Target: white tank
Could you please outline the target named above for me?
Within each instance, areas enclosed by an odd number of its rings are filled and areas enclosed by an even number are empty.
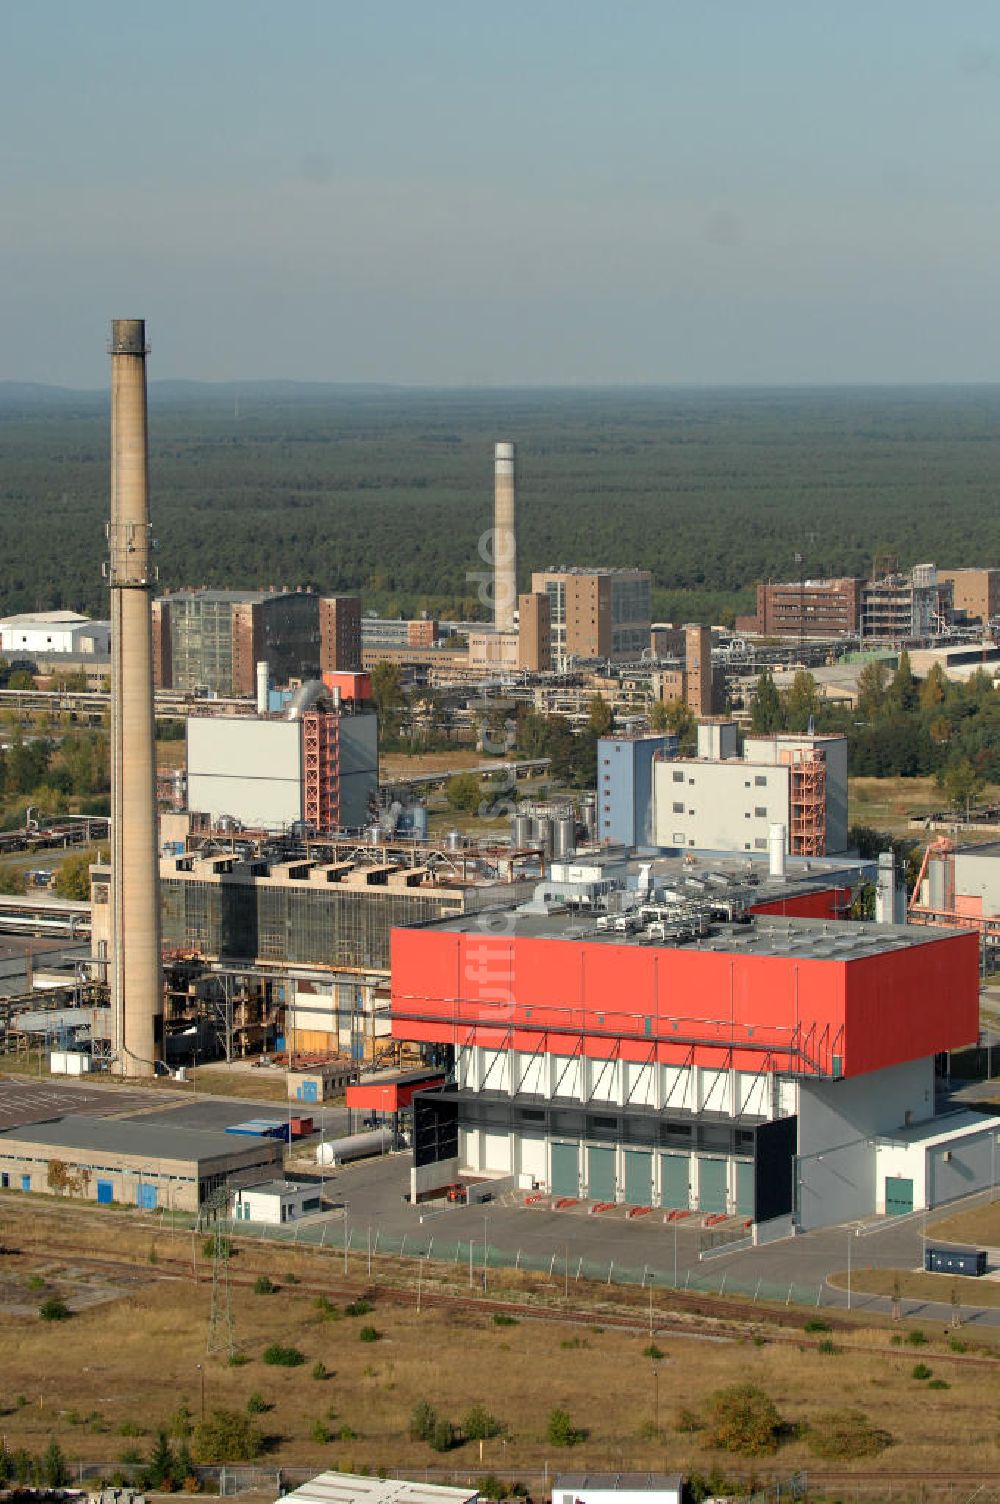
[[[784,879],[786,871],[786,828],[784,824],[774,823],[769,826],[769,873],[772,878]]]
[[[393,1135],[392,1129],[386,1128],[351,1135],[338,1139],[321,1143],[316,1149],[316,1163],[324,1165],[335,1165],[353,1160],[376,1155],[392,1149]]]
[[[267,661],[259,661],[256,665],[256,707],[258,715],[267,715],[269,706],[269,674]]]

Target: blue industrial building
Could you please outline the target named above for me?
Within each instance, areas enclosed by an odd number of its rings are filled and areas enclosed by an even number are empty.
[[[678,753],[678,737],[673,734],[638,733],[599,738],[597,752],[598,833],[601,843],[622,844],[633,847],[654,845],[653,816],[653,763],[656,758],[675,758]]]

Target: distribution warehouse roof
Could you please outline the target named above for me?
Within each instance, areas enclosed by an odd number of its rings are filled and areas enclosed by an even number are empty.
[[[582,941],[648,949],[677,949],[747,955],[845,961],[931,944],[955,933],[926,926],[884,925],[836,920],[827,922],[770,915],[755,916],[751,923],[713,923],[708,933],[683,942],[653,940],[642,932],[629,934],[596,928],[596,918],[576,913],[535,913],[519,910],[495,912],[496,924],[489,924],[490,914],[470,914],[430,923],[423,927],[499,940],[516,938]]]
[[[299,1504],[468,1504],[479,1497],[474,1489],[450,1487],[397,1479],[360,1476],[336,1472],[324,1472],[284,1497]]]
[[[68,1115],[51,1121],[33,1123],[0,1131],[0,1153],[6,1141],[29,1142],[76,1150],[93,1150],[134,1155],[150,1159],[196,1162],[231,1156],[254,1146],[263,1146],[276,1141],[259,1137],[235,1136],[225,1132],[200,1130],[166,1125],[161,1121],[148,1122],[136,1117],[112,1119],[80,1115]]]

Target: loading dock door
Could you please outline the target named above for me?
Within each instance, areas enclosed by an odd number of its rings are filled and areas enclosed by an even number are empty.
[[[113,1200],[113,1183],[109,1180],[98,1179],[96,1185],[97,1202],[101,1204],[110,1204]]]
[[[752,1217],[754,1210],[754,1167],[752,1163],[736,1162],[736,1210],[741,1216]]]
[[[635,1206],[650,1206],[652,1202],[652,1152],[632,1150],[626,1150],[624,1156],[625,1202]]]
[[[909,1178],[887,1176],[885,1180],[885,1209],[886,1215],[904,1215],[913,1212],[913,1181]]]
[[[726,1214],[727,1210],[726,1184],[727,1180],[727,1160],[719,1158],[700,1158],[698,1162],[699,1179],[698,1184],[698,1205],[701,1212]]]
[[[688,1209],[690,1205],[689,1179],[690,1155],[664,1154],[661,1157],[661,1206],[670,1209]]]
[[[147,1210],[155,1210],[157,1206],[157,1187],[143,1183],[137,1186],[137,1203],[140,1209]]]
[[[580,1189],[579,1182],[579,1165],[578,1148],[575,1143],[565,1143],[553,1142],[551,1146],[551,1191],[553,1195],[578,1197]]]
[[[588,1196],[590,1200],[613,1203],[616,1199],[616,1176],[615,1172],[616,1150],[612,1148],[590,1146],[588,1150]]]

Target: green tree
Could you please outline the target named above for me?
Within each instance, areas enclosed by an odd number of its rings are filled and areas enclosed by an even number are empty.
[[[27,873],[25,868],[16,866],[11,863],[0,863],[0,893],[7,894],[24,894],[27,889]]]
[[[399,665],[383,660],[375,664],[371,672],[372,697],[378,717],[380,740],[386,740],[398,735],[405,699]]]
[[[983,780],[973,763],[967,758],[959,758],[947,764],[943,774],[943,786],[952,808],[962,813],[967,813],[972,805],[982,792]]]
[[[550,1412],[546,1427],[546,1439],[550,1445],[561,1447],[571,1447],[582,1439],[581,1434],[574,1425],[568,1412],[562,1408],[555,1408]]]
[[[943,669],[940,663],[935,662],[919,686],[918,697],[920,707],[925,710],[932,710],[943,703],[946,699],[948,688],[948,682]]]
[[[250,1417],[235,1411],[216,1409],[195,1427],[192,1451],[196,1461],[207,1463],[228,1463],[254,1460],[260,1453],[263,1443],[262,1434]]]
[[[175,1458],[165,1430],[160,1429],[157,1434],[157,1438],[150,1455],[145,1474],[147,1487],[160,1491],[174,1486]]]
[[[886,668],[880,661],[873,659],[864,665],[859,674],[857,687],[858,699],[858,708],[862,715],[869,719],[878,715],[884,707],[886,695]]]
[[[782,710],[780,698],[770,670],[766,668],[761,671],[756,684],[751,713],[751,730],[756,734],[764,734],[780,730],[782,726]]]
[[[916,705],[918,698],[917,684],[912,672],[909,653],[904,649],[900,654],[897,668],[888,687],[887,700],[894,710],[908,712]]]
[[[96,859],[93,852],[83,849],[72,853],[62,862],[56,872],[54,883],[55,892],[62,898],[74,900],[85,900],[90,898],[90,865]]]
[[[69,1482],[69,1473],[64,1454],[57,1440],[52,1438],[41,1460],[41,1475],[43,1483],[47,1488],[54,1489],[65,1488]]]
[[[789,730],[803,732],[807,730],[810,718],[818,715],[820,704],[815,677],[805,669],[797,671],[785,696],[784,706],[787,725]]]
[[[607,736],[611,730],[614,722],[613,712],[602,696],[598,693],[591,700],[589,705],[587,727],[591,734],[598,738]]]
[[[505,1427],[499,1419],[481,1405],[476,1405],[466,1413],[462,1423],[462,1432],[468,1440],[484,1440],[493,1438],[503,1434]]]
[[[712,1445],[746,1456],[766,1455],[777,1450],[781,1426],[781,1418],[772,1400],[763,1390],[751,1384],[734,1384],[716,1391],[709,1399],[708,1435]]]
[[[475,813],[483,801],[483,790],[478,776],[473,773],[461,773],[450,778],[445,787],[445,797],[449,808],[457,812]]]

